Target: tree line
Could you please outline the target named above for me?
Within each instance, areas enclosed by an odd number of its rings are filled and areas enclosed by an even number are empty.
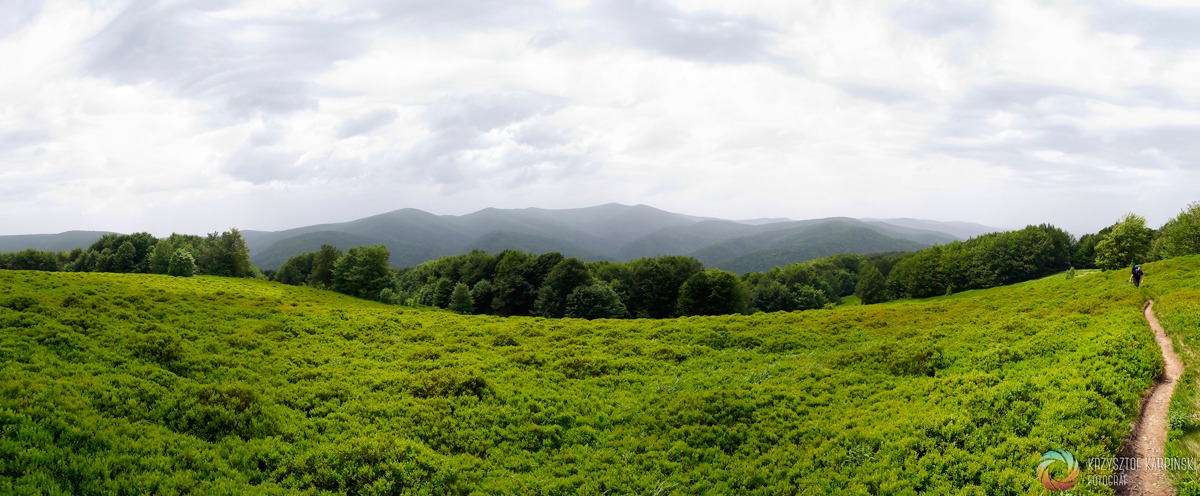
[[[387,303],[444,308],[463,314],[593,318],[661,318],[817,309],[840,303],[845,297],[856,296],[864,305],[905,298],[923,298],[1026,281],[1075,268],[1118,269],[1153,260],[1200,253],[1200,203],[1194,203],[1156,230],[1147,227],[1145,218],[1131,213],[1096,233],[1075,238],[1063,230],[1047,224],[994,233],[910,253],[866,255],[838,255],[740,276],[720,269],[706,268],[695,257],[662,256],[623,262],[586,262],[557,253],[534,254],[512,249],[493,254],[478,250],[396,270],[389,267],[389,252],[385,246],[359,246],[344,252],[330,245],[289,259],[277,270],[260,272],[250,263],[248,250],[237,229],[201,236],[173,234],[160,240],[147,233],[106,235],[88,248],[61,253],[28,250],[0,255],[0,269],[89,271],[269,278],[285,284],[311,286]]]
[[[838,304],[846,297],[856,296],[864,305],[905,298],[921,298],[1017,283],[1077,268],[1117,269],[1162,258],[1200,253],[1200,204],[1193,204],[1158,230],[1147,228],[1143,217],[1131,213],[1096,233],[1077,238],[1051,224],[1031,225],[1019,230],[987,234],[910,253],[866,255],[838,255],[740,276],[720,269],[706,268],[695,257],[663,256],[623,262],[586,262],[557,253],[534,254],[510,249],[494,255],[478,250],[395,271],[389,282],[386,247],[359,247],[360,254],[346,258],[333,246],[292,258],[271,275],[273,280],[290,284],[317,286],[384,302],[442,308],[465,314],[593,318],[660,318],[816,309]],[[338,283],[337,275],[352,269],[338,267],[339,263],[371,265],[371,269],[357,268],[355,274]]]
[[[175,234],[160,239],[146,232],[127,234],[106,234],[86,249],[77,248],[69,252],[54,252],[29,249],[14,253],[0,253],[0,269],[83,272],[139,273],[168,274],[177,276],[210,275],[233,277],[262,277],[261,273],[250,262],[248,249],[238,229],[209,234],[205,237],[194,235]]]

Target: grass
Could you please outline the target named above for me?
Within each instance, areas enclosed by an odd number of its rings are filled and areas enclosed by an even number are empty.
[[[1194,276],[1198,258],[1194,256],[1168,260],[1144,265],[1146,277],[1142,286],[1144,291],[1155,300],[1155,312],[1166,332],[1171,336],[1175,350],[1184,362],[1185,370],[1172,399],[1169,414],[1169,437],[1166,452],[1168,457],[1190,458],[1195,459],[1200,458],[1200,372],[1200,315],[1200,279]],[[1189,471],[1175,472],[1175,481],[1179,496],[1200,495],[1200,473]]]
[[[1162,369],[1162,360],[1138,311],[1144,296],[1115,273],[1040,281],[925,300],[801,312],[663,320],[595,321],[470,316],[382,305],[311,289],[238,279],[0,271],[0,492],[8,494],[668,494],[1038,494],[1034,468],[1048,449],[1068,449],[1079,459],[1114,455],[1137,412],[1139,398]],[[1149,266],[1148,282],[1163,281],[1163,311],[1182,312],[1187,295],[1174,299],[1174,284],[1200,265],[1195,258]],[[1078,486],[1072,494],[1112,494],[1105,486]]]

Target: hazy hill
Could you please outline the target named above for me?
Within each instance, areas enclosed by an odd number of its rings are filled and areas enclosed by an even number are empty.
[[[53,234],[36,234],[0,236],[0,252],[15,252],[31,248],[44,251],[53,251],[57,252],[70,251],[76,248],[87,248],[104,235],[111,233],[100,231],[68,231],[63,233]]]
[[[662,255],[692,255],[709,265],[740,272],[764,270],[777,266],[839,253],[867,253],[914,250],[960,238],[947,232],[845,218],[792,221],[784,219],[762,219],[738,222],[677,214],[642,205],[609,204],[587,208],[555,210],[545,209],[487,209],[461,216],[439,216],[408,208],[341,224],[326,224],[270,233],[249,231],[245,235],[255,264],[266,269],[276,268],[293,255],[315,250],[324,242],[345,249],[355,245],[382,244],[390,249],[395,267],[412,266],[439,257],[480,249],[493,253],[509,248],[541,253],[554,251],[586,260],[623,260]]]
[[[795,220],[776,218],[733,221],[678,214],[643,205],[607,204],[593,207],[572,209],[487,209],[461,216],[437,215],[415,209],[403,209],[341,223],[320,224],[279,231],[242,230],[254,263],[262,269],[276,269],[292,256],[317,250],[324,243],[345,250],[353,246],[384,245],[389,249],[394,267],[409,267],[444,256],[480,249],[495,253],[509,248],[539,253],[554,251],[586,260],[624,260],[664,255],[692,255],[708,265],[739,272],[767,270],[773,267],[839,253],[867,253],[914,250],[995,230],[978,224],[904,219],[862,221],[846,218]],[[0,236],[0,253],[32,248],[62,252],[92,244],[103,232],[76,231],[49,235]]]
[[[993,232],[1000,231],[997,228],[975,223],[956,221],[937,221],[921,219],[904,218],[878,219],[864,218],[863,222],[875,223],[921,230],[933,231],[950,234],[961,239],[966,239]]]
[[[739,273],[768,270],[774,267],[836,254],[848,253],[863,254],[900,251],[913,251],[939,243],[947,243],[957,239],[951,235],[892,226],[878,226],[847,217],[766,225],[770,229],[762,233],[734,238],[711,245],[691,254],[707,266],[721,268]]]

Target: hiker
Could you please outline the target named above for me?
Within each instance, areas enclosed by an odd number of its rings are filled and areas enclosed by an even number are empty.
[[[1134,265],[1131,272],[1130,280],[1136,287],[1140,287],[1144,274],[1140,265]]]

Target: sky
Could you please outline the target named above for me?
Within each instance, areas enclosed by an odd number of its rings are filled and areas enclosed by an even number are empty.
[[[272,230],[350,220],[406,207],[457,216],[484,208],[574,208],[617,202],[717,218],[908,217],[976,222],[1005,229],[1049,222],[1078,235],[1096,231],[1132,211],[1156,228],[1200,197],[1200,8],[1190,1],[750,0],[347,0],[339,2],[300,0],[5,0],[0,43],[0,234],[51,233],[72,230],[201,234],[230,228]]]

